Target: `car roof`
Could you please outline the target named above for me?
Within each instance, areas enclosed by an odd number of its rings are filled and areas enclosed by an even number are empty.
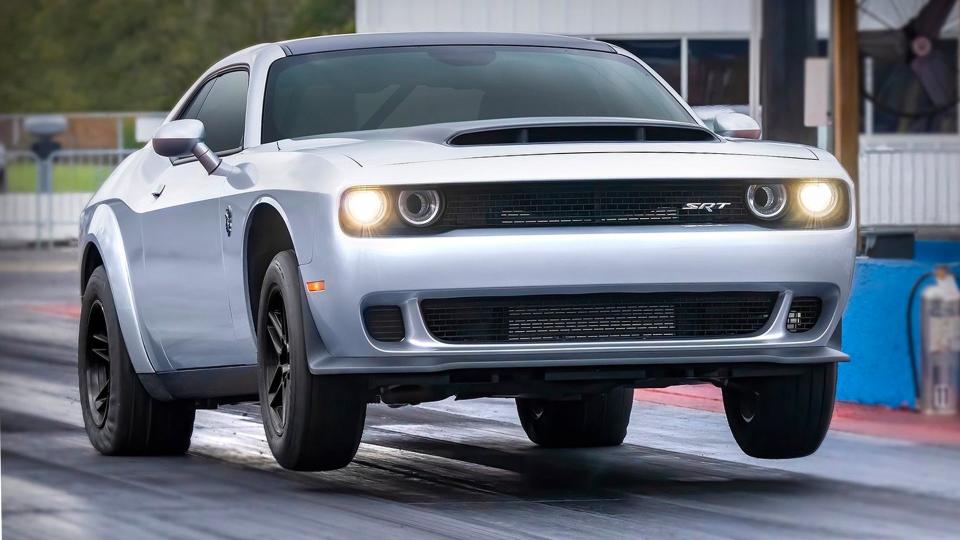
[[[545,34],[504,33],[484,32],[412,32],[408,33],[375,33],[322,36],[278,42],[288,56],[335,51],[392,47],[445,45],[497,45],[569,48],[614,53],[615,49],[606,43],[582,38]]]

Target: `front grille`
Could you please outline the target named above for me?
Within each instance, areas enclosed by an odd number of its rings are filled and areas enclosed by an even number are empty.
[[[800,333],[808,331],[815,327],[819,318],[822,306],[822,302],[820,298],[816,297],[795,297],[792,301],[788,315],[786,325],[788,331],[794,333]]]
[[[405,336],[405,329],[400,308],[397,306],[371,306],[366,308],[363,312],[364,323],[368,333],[376,340],[387,342],[397,342],[402,340]]]
[[[693,224],[719,224],[748,223],[756,221],[745,205],[745,184],[737,181],[627,181],[561,182],[533,182],[490,184],[466,184],[445,186],[442,190],[445,203],[443,215],[433,227],[441,229],[550,226]],[[686,208],[694,203],[697,208]]]
[[[755,334],[764,328],[779,293],[735,292],[712,293],[648,293],[557,295],[436,299],[422,300],[421,308],[427,328],[437,340],[452,343],[556,342],[625,341],[660,339],[715,338]]]

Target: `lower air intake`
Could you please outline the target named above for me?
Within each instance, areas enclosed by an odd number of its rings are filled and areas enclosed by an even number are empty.
[[[397,306],[370,306],[365,309],[363,313],[364,323],[368,333],[372,338],[378,341],[391,342],[395,342],[402,341],[405,336],[405,329],[400,308]]]
[[[750,335],[760,332],[766,324],[779,293],[735,292],[712,293],[636,293],[430,299],[421,301],[421,308],[428,330],[439,341],[452,343],[567,342],[622,341],[697,338],[715,338]]]
[[[792,302],[788,314],[786,325],[787,331],[793,333],[800,333],[808,331],[815,327],[818,321],[821,312],[822,302],[820,298],[816,297],[795,297]]]

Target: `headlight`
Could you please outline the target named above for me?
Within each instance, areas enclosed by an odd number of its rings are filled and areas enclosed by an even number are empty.
[[[383,221],[387,214],[387,198],[383,192],[375,189],[356,189],[346,193],[343,200],[343,207],[345,215],[357,226],[364,227],[371,227]]]
[[[754,215],[763,219],[774,219],[780,216],[783,212],[786,206],[787,200],[787,189],[781,184],[754,184],[749,186],[747,190],[746,201],[749,208]]]
[[[428,226],[436,221],[440,214],[441,206],[440,194],[435,190],[405,190],[400,192],[397,203],[399,212],[404,221],[411,225],[418,227]]]
[[[798,195],[799,202],[804,211],[813,217],[822,217],[830,214],[837,207],[839,196],[836,186],[831,183],[823,182],[809,182],[801,185]]]

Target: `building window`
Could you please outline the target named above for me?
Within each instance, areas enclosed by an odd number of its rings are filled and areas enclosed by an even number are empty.
[[[682,57],[682,40],[603,40],[621,47],[643,60],[680,94],[685,96],[690,105],[746,105],[749,101],[749,39],[687,39],[688,53],[686,58]],[[688,72],[687,88],[683,88],[683,77],[684,63]]]
[[[749,103],[749,41],[740,39],[732,40],[697,40],[691,39],[688,44],[689,58],[689,76],[687,101],[692,105],[742,105]]]
[[[957,39],[949,38],[936,41],[937,62],[923,75],[928,79],[926,85],[907,61],[896,58],[862,58],[861,131],[867,133],[958,133],[958,123],[958,44]],[[687,58],[682,57],[682,40],[615,40],[599,38],[625,49],[643,60],[692,105],[746,105],[749,101],[749,41],[745,39],[687,39]],[[818,38],[817,47],[820,56],[828,56],[828,41]],[[928,91],[931,78],[935,81],[934,97]],[[682,83],[684,67],[687,73],[686,89]]]
[[[678,94],[682,93],[681,86],[681,40],[603,40],[609,43],[621,47],[645,62],[665,80]]]

